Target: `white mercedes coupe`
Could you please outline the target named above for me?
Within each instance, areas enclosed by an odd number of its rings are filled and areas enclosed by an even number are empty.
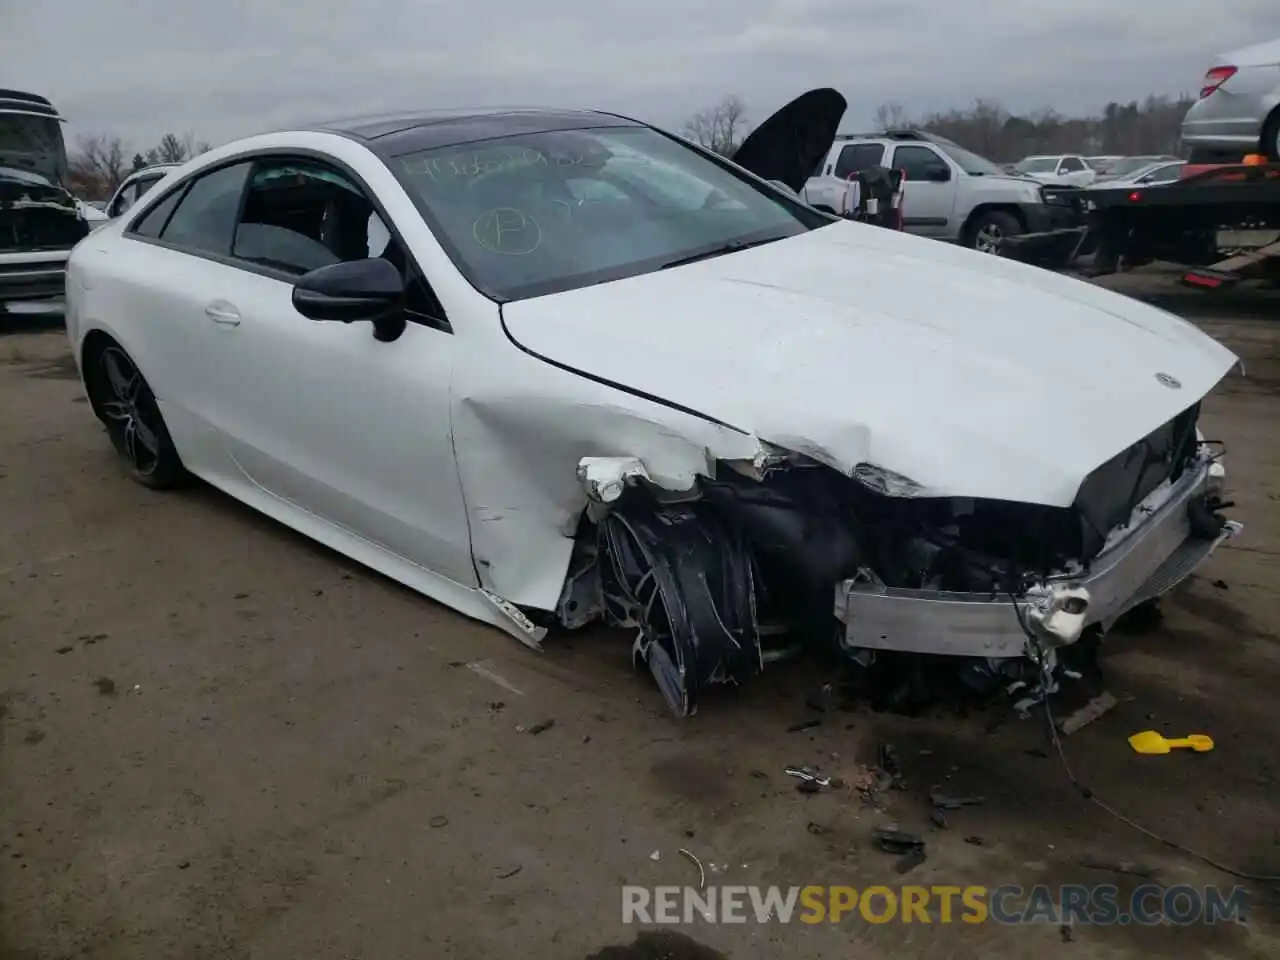
[[[730,161],[641,122],[595,111],[493,110],[380,116],[240,139],[185,163],[121,217],[86,237],[69,257],[66,330],[92,407],[138,482],[163,489],[194,475],[297,530],[435,599],[539,648],[548,628],[573,629],[597,619],[637,631],[632,649],[677,715],[691,714],[709,683],[745,681],[798,642],[827,647],[864,665],[887,653],[954,658],[953,663],[1020,664],[1051,678],[1056,652],[1106,631],[1122,613],[1169,590],[1240,526],[1222,516],[1220,448],[1197,430],[1200,403],[1238,359],[1195,327],[1161,310],[1045,270],[813,211],[794,195],[831,144],[846,103],[834,90],[803,95],[760,126]]]

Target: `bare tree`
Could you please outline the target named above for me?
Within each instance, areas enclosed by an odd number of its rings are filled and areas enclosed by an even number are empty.
[[[903,130],[911,125],[908,113],[902,104],[897,102],[882,103],[877,107],[874,116],[877,131]]]
[[[79,180],[86,183],[96,182],[107,192],[113,192],[129,171],[125,146],[118,136],[96,134],[80,136],[77,140],[77,148],[69,162],[72,174]]]
[[[687,121],[683,131],[686,137],[723,156],[731,156],[740,145],[747,131],[746,109],[742,100],[736,94],[725,97],[719,104],[696,114]]]
[[[1151,95],[1141,102],[1109,103],[1099,115],[1088,117],[1067,117],[1048,106],[1020,115],[1012,115],[997,101],[978,99],[968,108],[939,111],[913,119],[899,104],[885,103],[875,110],[875,121],[880,129],[915,127],[943,136],[978,154],[998,162],[1014,161],[1028,155],[1066,153],[1140,155],[1149,154],[1178,154],[1180,121],[1194,100],[1186,96],[1175,99]]]
[[[212,148],[207,141],[197,140],[193,132],[188,131],[180,136],[171,132],[165,134],[157,145],[147,150],[144,156],[145,162],[150,164],[161,163],[182,163]]]

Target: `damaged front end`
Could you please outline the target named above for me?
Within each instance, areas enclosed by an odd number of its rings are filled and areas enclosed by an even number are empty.
[[[696,711],[700,694],[709,684],[744,682],[757,674],[791,642],[835,650],[866,666],[883,654],[946,657],[991,677],[1019,673],[1001,667],[1023,663],[1022,673],[1050,682],[1058,651],[1090,632],[1104,634],[1124,613],[1178,584],[1241,525],[1220,517],[1223,472],[1217,451],[1199,437],[1197,404],[1090,473],[1070,507],[930,495],[908,478],[862,463],[849,476],[795,453],[769,448],[751,461],[718,461],[686,491],[665,490],[650,481],[640,458],[588,458],[579,465],[579,478],[591,501],[557,613],[564,626],[577,627],[602,614],[609,624],[639,629],[633,656],[650,668],[671,710],[682,717]]]

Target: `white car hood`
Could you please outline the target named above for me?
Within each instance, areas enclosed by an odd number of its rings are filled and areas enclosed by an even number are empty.
[[[672,269],[502,306],[503,321],[514,342],[547,360],[728,423],[770,443],[809,455],[846,473],[865,461],[903,475],[935,495],[980,497],[1067,506],[1088,473],[1199,400],[1238,362],[1232,353],[1187,322],[1148,305],[1045,270],[872,226],[841,222],[793,238]]]

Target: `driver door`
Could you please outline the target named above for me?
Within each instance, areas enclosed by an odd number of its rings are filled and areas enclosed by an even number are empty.
[[[917,235],[939,238],[953,236],[959,227],[953,222],[956,193],[956,179],[950,165],[932,147],[916,144],[896,146],[891,166],[904,171],[905,185],[903,196],[903,229]]]
[[[361,187],[342,171],[313,159],[259,158],[248,177],[228,262],[216,267],[228,274],[203,305],[199,345],[206,382],[201,394],[204,418],[221,434],[230,458],[252,486],[416,564],[470,586],[477,584],[450,426],[449,399],[455,357],[454,338],[438,304],[410,256]],[[312,322],[292,307],[292,283],[305,272],[328,263],[384,256],[402,270],[410,292],[407,330],[393,343],[375,341],[369,323]]]

